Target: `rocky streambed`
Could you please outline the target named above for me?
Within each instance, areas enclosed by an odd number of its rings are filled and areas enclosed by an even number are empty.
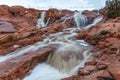
[[[0,8],[0,64],[0,80],[44,80],[51,80],[49,79],[51,78],[40,78],[43,77],[47,77],[47,73],[43,72],[44,76],[40,76],[43,74],[38,74],[39,72],[38,71],[36,75],[41,75],[37,78],[33,77],[29,79],[29,75],[33,75],[31,71],[35,69],[36,65],[41,66],[37,68],[43,68],[43,67],[54,70],[52,71],[54,72],[50,75],[54,75],[55,70],[53,68],[57,69],[60,76],[56,75],[60,78],[54,78],[54,76],[51,79],[59,80],[59,79],[64,78],[63,80],[119,80],[120,78],[120,67],[119,63],[120,59],[119,53],[120,55],[120,20],[119,18],[106,20],[100,17],[104,16],[106,10],[103,9],[98,11],[99,10],[88,11],[86,10],[82,12],[75,11],[65,10],[50,9],[46,11],[44,10],[27,9],[21,6],[14,6],[10,7],[5,5],[1,5]],[[71,72],[70,71],[75,68],[76,69],[72,71],[76,73],[68,75],[62,75],[65,73]],[[45,62],[49,63],[52,67],[52,68],[46,67],[46,63],[44,64],[45,63],[40,64],[41,62]],[[37,24],[41,25],[38,28]],[[77,69],[74,67],[78,65]],[[46,13],[42,15],[43,11],[44,12]],[[99,21],[102,19],[101,23]],[[44,70],[42,71],[46,71],[48,70]]]

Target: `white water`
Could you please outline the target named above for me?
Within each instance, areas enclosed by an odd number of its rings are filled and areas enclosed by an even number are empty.
[[[45,24],[45,20],[46,12],[42,12],[39,19],[38,20],[36,26],[39,28],[46,27],[48,24],[49,20],[49,18]]]
[[[88,51],[91,49],[89,44],[88,44],[83,40],[73,40],[75,41],[68,39],[76,35],[78,34],[74,32],[78,29],[74,28],[69,28],[64,30],[63,31],[63,32],[55,33],[57,34],[50,34],[47,40],[45,41],[48,43],[50,42],[52,44],[60,44],[61,46],[52,54],[48,57],[47,63],[42,63],[35,67],[32,71],[30,75],[25,77],[24,80],[59,80],[66,77],[70,77],[69,76],[77,74],[77,72],[80,67],[84,67],[85,62],[88,61],[92,54]],[[92,23],[89,27],[94,25],[102,19],[103,18],[98,18],[94,20],[93,25]],[[64,31],[69,31],[69,34],[65,35],[61,35],[63,34]],[[53,38],[53,42],[52,39],[50,41],[50,37],[51,38]]]
[[[36,50],[42,47],[47,46],[51,44],[58,44],[60,45],[54,53],[50,55],[47,61],[48,62],[41,63],[38,65],[32,70],[31,71],[30,75],[26,76],[23,80],[60,80],[62,78],[67,77],[73,75],[75,75],[79,67],[83,67],[85,62],[91,57],[91,53],[89,53],[89,51],[91,48],[91,46],[82,40],[72,40],[72,37],[76,36],[77,34],[76,32],[77,28],[68,28],[70,29],[65,29],[61,32],[55,33],[56,34],[51,34],[47,36],[43,36],[44,38],[44,40],[33,45],[28,46],[18,50],[9,54],[4,56],[0,56],[0,62],[3,62],[9,59],[14,58],[18,56],[20,56],[28,52]],[[99,18],[95,20],[93,24],[91,24],[92,26],[99,22],[101,18]],[[43,19],[43,14],[41,18]],[[67,34],[65,34],[66,32],[67,30]],[[84,17],[83,19],[80,20],[84,20]],[[77,21],[76,23],[78,23]]]
[[[80,63],[79,65],[72,69],[70,73],[69,74],[65,73],[60,73],[58,70],[51,66],[47,63],[46,62],[44,63],[39,64],[32,70],[30,75],[25,77],[23,80],[59,80],[66,77],[70,77],[69,76],[77,74],[77,70],[81,67],[83,67],[85,62],[86,62],[91,55],[92,54],[87,54],[87,51],[85,51],[83,56],[84,58]]]
[[[94,19],[93,23],[89,25],[88,25],[82,29],[88,29],[93,26],[100,22],[103,18],[104,17],[99,17],[95,19]]]
[[[83,29],[83,26],[84,28],[87,24],[87,17],[85,16],[80,12],[75,12],[74,15],[74,20],[76,24],[77,28],[82,29]]]
[[[80,64],[80,63],[83,59],[83,57],[84,51],[89,50],[90,50],[90,46],[85,47],[78,43],[73,41],[65,40],[67,39],[63,39],[61,40],[65,43],[61,44],[61,45],[54,53],[50,55],[47,61],[50,65],[54,67],[58,70],[59,70],[59,72],[65,73],[69,73],[73,68],[79,64]]]
[[[61,73],[53,67],[52,68],[49,64],[45,63],[40,63],[42,64],[37,65],[32,71],[30,75],[24,78],[23,80],[60,80],[61,78],[68,77],[68,74],[65,74]]]

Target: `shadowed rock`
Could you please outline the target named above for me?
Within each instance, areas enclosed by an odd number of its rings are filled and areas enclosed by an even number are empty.
[[[0,22],[0,32],[5,33],[9,33],[17,31],[16,30],[11,23],[7,22]]]

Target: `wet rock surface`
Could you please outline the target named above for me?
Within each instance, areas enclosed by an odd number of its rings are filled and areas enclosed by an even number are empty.
[[[39,63],[45,60],[49,54],[53,51],[54,48],[50,47],[44,47],[46,48],[41,48],[35,51],[27,53],[21,56],[11,59],[7,60],[8,61],[2,62],[0,64],[0,80],[9,80],[20,79],[24,77],[25,75],[29,74],[29,70],[31,70],[33,68]]]
[[[119,27],[120,23],[120,22],[119,18],[115,18],[117,19],[109,19],[105,21],[104,20],[91,28],[89,30],[79,31],[79,35],[76,37],[79,39],[83,39],[88,42],[92,45],[94,45],[94,51],[93,49],[94,55],[93,53],[94,58],[93,61],[88,62],[86,63],[84,68],[80,68],[78,72],[79,79],[77,80],[120,80],[120,74],[119,70],[120,71],[119,67],[120,61],[120,55],[119,57],[120,51],[120,30],[119,32],[120,26]],[[76,79],[73,77],[71,77],[64,80],[71,80],[72,78],[72,80]]]
[[[101,13],[100,15],[98,10],[88,11],[90,10],[86,10],[81,13],[83,14],[87,17],[88,21],[87,25],[88,24],[91,24],[94,20],[96,17],[101,16]]]
[[[66,28],[76,27],[75,26],[74,18],[71,15],[73,16],[74,12],[73,11],[65,10],[61,10],[51,9],[47,11],[46,12],[46,23],[49,18],[50,20],[47,26],[47,27],[39,29],[36,27],[36,23],[38,19],[39,16],[43,10],[27,9],[21,6],[16,6],[8,7],[10,6],[1,5],[0,8],[0,55],[4,55],[15,50],[28,45],[33,44],[43,39],[42,35],[48,35],[51,33],[55,33],[61,31]],[[62,79],[65,80],[119,80],[120,78],[120,73],[119,69],[120,65],[119,66],[120,58],[120,18],[118,18],[114,19],[104,20],[91,28],[89,30],[77,31],[78,33],[77,39],[83,39],[87,42],[94,46],[93,54],[94,58],[94,60],[86,63],[84,68],[80,68],[78,71],[78,75],[76,76],[72,76],[68,78]],[[31,69],[38,63],[45,60],[48,55],[49,55],[52,50],[53,52],[53,48],[49,47],[45,48],[43,48],[33,52],[27,53],[25,55],[14,58],[9,60],[10,61],[1,62],[0,65],[0,80],[13,80],[17,78],[21,78],[30,73],[28,73],[30,69]],[[95,18],[99,16],[98,11],[94,10],[96,11],[84,11],[83,14],[88,17],[89,22],[87,23],[92,23]],[[99,13],[104,14],[105,14],[105,10],[104,9]]]
[[[42,40],[42,36],[41,38],[42,33],[40,29],[39,31],[36,27],[36,22],[38,18],[38,16],[40,12],[39,10],[31,9],[27,9],[21,6],[14,6],[10,7],[5,5],[1,5],[0,8],[0,55],[3,55],[15,50],[21,47],[32,44],[39,41],[40,40]],[[15,45],[19,45],[18,47],[14,47]]]

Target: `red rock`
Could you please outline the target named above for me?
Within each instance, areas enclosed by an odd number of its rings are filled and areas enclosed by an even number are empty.
[[[105,8],[99,10],[99,13],[103,15],[106,15],[108,10],[106,6]]]
[[[26,75],[28,74],[29,70],[31,70],[34,66],[35,68],[36,64],[41,62],[45,60],[48,55],[50,54],[53,49],[52,47],[45,47],[47,48],[42,48],[36,51],[31,52],[27,53],[24,55],[11,59],[4,62],[1,62],[0,65],[0,80],[12,80],[22,78]]]
[[[91,11],[85,10],[81,13],[83,14],[87,17],[88,21],[88,24],[91,24],[96,17],[101,16],[100,13],[99,15],[97,10],[95,11]]]
[[[96,65],[97,62],[95,61],[89,61],[85,63],[85,66],[92,65]]]
[[[90,74],[91,75],[83,76],[72,76],[67,78],[61,79],[64,80],[108,80],[106,79],[110,80],[108,79],[113,80],[114,80],[112,76],[111,76],[107,70],[103,70],[99,71],[96,71]]]
[[[73,76],[66,78],[60,80],[83,80],[79,77],[81,76]]]
[[[54,23],[54,24],[48,27],[42,29],[42,32],[45,34],[47,34],[59,32],[66,28],[67,28],[74,27],[69,25],[69,27],[67,23],[66,24],[58,23]]]
[[[6,54],[17,49],[17,48],[12,47],[15,45],[19,45],[18,49],[20,47],[28,46],[26,45],[34,44],[34,43],[39,41],[43,39],[42,38],[41,35],[43,34],[40,29],[39,31],[36,27],[36,24],[39,14],[41,11],[39,10],[31,9],[27,9],[21,6],[11,6],[13,7],[3,6],[4,5],[0,6],[0,11],[1,9],[0,16],[0,22],[6,22],[7,24],[7,28],[5,23],[5,27],[4,28],[3,27],[1,28],[0,26],[0,33],[2,28],[2,34],[0,34],[0,47],[2,47],[0,51],[0,55]],[[14,29],[15,27],[15,31],[11,31],[14,30],[10,27],[8,26],[12,25],[13,27]],[[15,32],[13,33],[7,33],[9,32]],[[3,29],[4,29],[4,33],[3,30]]]
[[[24,11],[26,10],[24,7],[20,6],[13,6],[9,8],[9,10],[13,17],[14,16],[20,16],[24,15]]]
[[[120,80],[120,62],[115,63],[111,64],[108,68],[108,70],[110,73],[115,79],[116,80]]]
[[[92,65],[87,66],[83,67],[85,68],[79,69],[78,74],[79,76],[83,76],[88,75],[96,69],[96,67]]]
[[[42,32],[36,28],[32,27],[28,29],[24,28],[26,29],[23,28],[19,30],[19,31],[14,34],[14,37],[17,39],[19,39],[27,37],[35,34],[38,33],[39,35],[43,33]]]
[[[18,48],[16,48],[12,47],[15,45],[19,45],[18,49],[20,47],[22,47],[26,46],[30,44],[34,44],[34,43],[39,41],[42,40],[41,34],[42,36],[43,32],[42,34],[41,30],[36,29],[38,28],[32,27],[28,29],[24,28],[26,29],[21,28],[23,29],[17,31],[17,32],[9,34],[1,34],[0,37],[0,46],[4,48],[1,48],[4,50],[1,50],[0,55],[6,54],[16,49]],[[6,49],[8,50],[5,50]]]
[[[99,71],[98,71],[94,73],[93,73],[90,75],[84,77],[80,80],[99,80],[103,79],[104,80],[104,78],[110,78],[112,77],[108,75],[111,75],[107,72],[103,70]],[[99,79],[101,78],[99,77],[105,77],[103,78]]]
[[[101,70],[103,70],[107,68],[107,65],[99,64],[97,64],[96,67],[96,69]]]
[[[116,22],[116,19],[109,19],[105,21],[103,21],[99,23],[95,26],[87,30],[82,31],[78,32],[80,34],[76,37],[79,39],[83,39],[89,43],[94,46],[94,51],[92,52],[96,61],[97,61],[96,67],[97,71],[93,71],[93,72],[86,76],[83,76],[83,80],[99,80],[95,77],[99,77],[100,79],[101,80],[120,80],[119,75],[120,77],[119,73],[119,69],[120,70],[118,66],[115,64],[113,63],[116,62],[120,61],[120,47],[119,30],[120,26],[119,26],[120,24],[118,19]],[[100,33],[105,31],[109,32],[108,33],[103,35],[103,34]],[[110,68],[109,69],[109,65],[110,65],[112,64],[115,66]],[[104,74],[104,70],[107,71],[107,73],[105,72]],[[109,74],[109,76],[103,76],[106,75]],[[119,64],[120,64],[120,63],[116,63]],[[111,75],[112,73],[112,77]],[[104,12],[103,13],[104,15]],[[87,63],[86,64],[87,66]],[[107,70],[108,68],[108,71]]]
[[[48,26],[49,27],[42,28],[42,32],[45,34],[48,34],[62,31],[64,29],[74,27],[74,20],[75,19],[71,18],[67,20],[65,19],[68,18],[72,15],[70,15],[66,17],[62,17],[61,19],[54,23]]]
[[[51,24],[58,20],[62,17],[66,15],[73,14],[73,12],[69,10],[61,10],[53,9],[49,9],[46,13],[46,21],[50,18],[49,24]]]
[[[74,12],[73,11],[65,10],[61,10],[51,9],[47,11],[46,12],[46,22],[50,17],[50,21],[49,24],[47,28],[43,28],[41,31],[34,27],[36,27],[36,23],[39,15],[42,11],[33,9],[27,9],[23,7],[19,6],[10,7],[1,5],[3,6],[0,6],[0,21],[5,21],[10,23],[18,30],[14,33],[4,34],[0,34],[0,54],[8,53],[17,49],[18,48],[14,48],[13,49],[14,45],[18,45],[21,47],[26,46],[32,44],[41,40],[42,38],[41,36],[44,34],[48,34],[57,32],[61,31],[65,28],[74,27],[74,20],[73,18],[66,20],[68,18],[74,14]],[[100,22],[100,23],[93,27],[88,30],[81,31],[77,31],[78,34],[79,32],[78,39],[83,39],[93,45],[94,45],[94,47],[99,54],[95,54],[100,57],[95,57],[97,61],[102,60],[106,61],[107,62],[112,63],[116,61],[119,61],[120,57],[118,55],[120,51],[119,50],[120,46],[119,42],[120,34],[119,35],[120,29],[120,20],[118,19],[113,19],[109,20],[108,18],[108,20]],[[17,58],[14,59],[0,64],[2,67],[0,67],[1,71],[0,69],[2,79],[0,80],[12,80],[17,77],[21,77],[25,76],[28,71],[29,71],[30,67],[33,68],[29,65],[37,64],[39,58],[37,56],[30,58],[31,55],[27,56],[28,55],[24,55],[24,59],[23,57],[16,59]],[[96,63],[90,62],[88,63],[86,63],[86,67],[83,68],[81,74],[85,74],[85,76],[82,76],[83,78],[83,80],[97,80],[97,77],[101,77],[112,78],[109,76],[105,76],[103,75],[108,75],[108,72],[105,72],[106,66],[106,64],[100,64],[96,66]],[[91,23],[96,17],[101,16],[96,13],[99,11],[84,11],[83,14],[87,16],[87,17],[90,22],[88,23]],[[119,74],[118,68],[114,70],[112,67],[113,70],[108,71],[116,78],[118,78],[118,75],[113,71],[118,71],[117,73]],[[73,77],[69,78],[73,80],[76,79],[82,79],[81,76],[75,76],[77,77],[71,78]],[[103,31],[108,31],[109,33],[105,35],[103,35],[99,34]],[[106,13],[106,9],[104,9],[100,11],[101,12],[99,13],[104,15]],[[97,69],[99,71],[94,71],[96,70],[93,66],[93,64]],[[2,73],[5,69],[7,72]],[[12,70],[9,72],[10,68]],[[4,69],[3,65],[4,66],[6,67]],[[18,73],[19,71],[19,74],[15,74]],[[24,60],[25,62],[25,63],[23,62]],[[111,53],[113,54],[108,54]],[[105,70],[100,70],[103,69]],[[67,14],[67,18],[66,16]],[[65,24],[64,22],[65,20]]]
[[[107,65],[107,66],[111,64],[109,62],[101,61],[97,61],[97,64],[100,65]]]
[[[3,44],[7,42],[10,42],[13,36],[11,35],[13,34],[1,34],[0,37],[0,44]]]
[[[11,23],[7,22],[0,22],[0,33],[5,33],[16,32],[16,30]]]
[[[9,12],[9,6],[5,5],[0,5],[0,18],[7,18],[11,17],[11,14]]]

